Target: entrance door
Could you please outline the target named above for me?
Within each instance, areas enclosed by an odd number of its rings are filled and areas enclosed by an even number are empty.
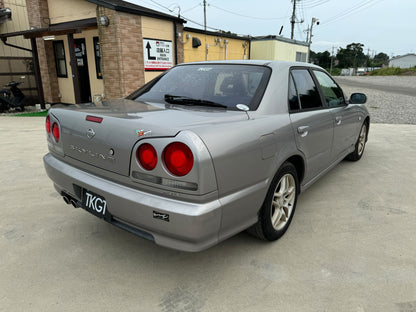
[[[86,46],[84,37],[80,39],[74,39],[75,59],[78,70],[78,81],[80,93],[80,102],[83,103],[91,102],[91,97],[90,84],[88,67],[87,56]]]

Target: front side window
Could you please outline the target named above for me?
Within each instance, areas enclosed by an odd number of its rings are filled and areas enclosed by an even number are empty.
[[[64,42],[61,40],[57,41],[54,41],[53,43],[55,59],[57,76],[60,77],[67,77],[67,72],[65,56]]]
[[[208,102],[212,102],[213,106],[222,106],[228,109],[237,110],[236,105],[243,104],[248,106],[250,110],[256,110],[264,93],[269,78],[271,73],[271,69],[264,66],[246,65],[195,64],[191,65],[178,66],[170,70],[164,75],[151,82],[140,89],[131,96],[134,100],[141,101],[149,101],[163,103],[193,105],[199,105],[210,106]]]
[[[345,105],[345,101],[344,96],[342,91],[329,75],[321,71],[315,70],[313,70],[314,73],[317,79],[323,93],[326,102],[329,107],[333,107],[341,105]]]
[[[296,87],[301,109],[303,110],[319,108],[323,106],[317,87],[314,82],[311,75],[307,69],[293,69],[291,72],[293,76],[294,82]]]

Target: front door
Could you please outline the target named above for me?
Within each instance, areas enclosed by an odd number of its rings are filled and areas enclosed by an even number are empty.
[[[357,112],[354,111],[353,106],[347,104],[344,97],[343,92],[333,79],[325,72],[318,70],[312,70],[317,80],[327,105],[333,116],[334,122],[334,137],[332,151],[331,161],[335,161],[344,156],[347,149],[354,146],[357,136],[357,129],[360,127],[357,125],[358,117]]]
[[[88,67],[86,46],[84,37],[80,39],[74,39],[75,59],[78,70],[78,82],[74,83],[78,83],[80,92],[80,102],[83,103],[91,102],[91,97],[90,84]]]

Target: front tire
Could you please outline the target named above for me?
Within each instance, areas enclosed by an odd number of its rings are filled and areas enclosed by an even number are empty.
[[[365,146],[367,140],[368,124],[367,122],[364,122],[361,128],[359,136],[355,145],[355,149],[351,154],[347,155],[347,159],[351,161],[356,161],[360,160],[364,152]]]
[[[258,222],[248,229],[248,232],[253,235],[264,240],[271,241],[277,240],[285,233],[289,226],[293,217],[299,192],[299,183],[296,170],[293,164],[285,162],[280,168],[273,179],[260,212]]]

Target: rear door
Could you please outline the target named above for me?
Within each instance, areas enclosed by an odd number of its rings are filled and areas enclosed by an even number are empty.
[[[289,85],[289,103],[290,117],[295,135],[297,147],[303,153],[306,158],[306,169],[304,183],[306,184],[311,180],[320,172],[329,166],[333,137],[333,116],[323,103],[317,87],[308,69],[304,68],[296,68],[291,70]]]

